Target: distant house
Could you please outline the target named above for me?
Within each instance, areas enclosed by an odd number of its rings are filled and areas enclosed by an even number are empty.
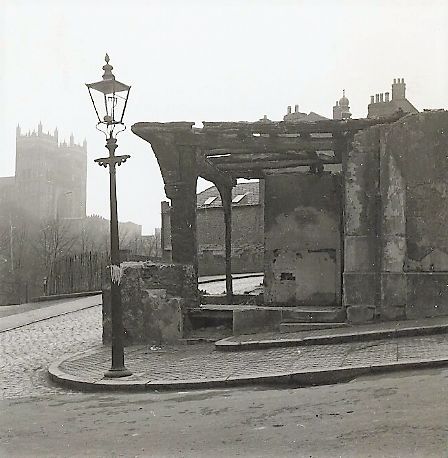
[[[287,108],[287,112],[283,119],[286,122],[294,123],[301,122],[313,122],[322,120],[326,120],[327,118],[314,112],[310,112],[309,114],[299,111],[299,105],[295,104],[295,108],[293,113],[290,105]]]
[[[232,269],[234,273],[263,271],[264,221],[262,198],[260,198],[260,182],[238,183],[232,190]],[[225,270],[225,234],[224,217],[221,199],[217,188],[213,186],[197,194],[197,235],[199,275],[210,275],[223,274]],[[162,202],[162,242],[164,259],[169,260],[171,256],[170,229],[169,213],[170,209],[168,202]]]
[[[401,111],[407,114],[412,113],[418,113],[418,111],[406,97],[406,85],[403,78],[393,79],[392,90],[392,98],[390,98],[390,93],[388,92],[376,94],[375,96],[371,95],[371,101],[368,107],[368,118],[378,118],[390,116],[399,111]]]

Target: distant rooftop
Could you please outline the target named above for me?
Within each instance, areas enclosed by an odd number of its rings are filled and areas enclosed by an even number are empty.
[[[255,182],[239,183],[232,189],[232,206],[258,205],[260,203],[259,188],[259,181]],[[218,190],[215,186],[213,186],[197,194],[197,208],[213,208],[222,207],[221,197]]]

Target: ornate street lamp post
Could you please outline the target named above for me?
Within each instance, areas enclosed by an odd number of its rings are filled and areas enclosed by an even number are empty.
[[[111,263],[110,267],[111,283],[111,316],[112,338],[112,359],[111,368],[105,373],[105,377],[115,378],[132,375],[130,371],[124,366],[124,345],[123,341],[124,331],[122,315],[121,292],[120,288],[121,272],[119,252],[119,243],[116,190],[116,166],[122,164],[130,157],[129,155],[115,156],[117,145],[116,135],[126,129],[123,120],[124,115],[131,87],[116,80],[112,72],[113,67],[109,63],[109,57],[106,53],[105,59],[106,63],[103,67],[104,73],[100,82],[86,84],[98,119],[97,128],[106,135],[106,147],[109,152],[109,156],[105,158],[99,158],[95,160],[100,166],[109,167],[110,187],[110,248]]]

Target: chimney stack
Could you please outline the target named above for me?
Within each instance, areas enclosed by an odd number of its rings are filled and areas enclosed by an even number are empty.
[[[404,78],[396,78],[398,79],[394,79],[394,83],[392,85],[392,100],[399,99],[403,99],[405,98],[405,94],[406,86],[404,80]]]

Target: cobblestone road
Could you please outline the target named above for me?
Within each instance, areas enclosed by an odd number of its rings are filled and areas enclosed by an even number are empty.
[[[0,333],[0,395],[2,399],[8,399],[57,393],[68,392],[55,386],[48,380],[47,371],[48,365],[56,359],[64,355],[85,350],[101,343],[101,305],[34,323],[23,327]]]

